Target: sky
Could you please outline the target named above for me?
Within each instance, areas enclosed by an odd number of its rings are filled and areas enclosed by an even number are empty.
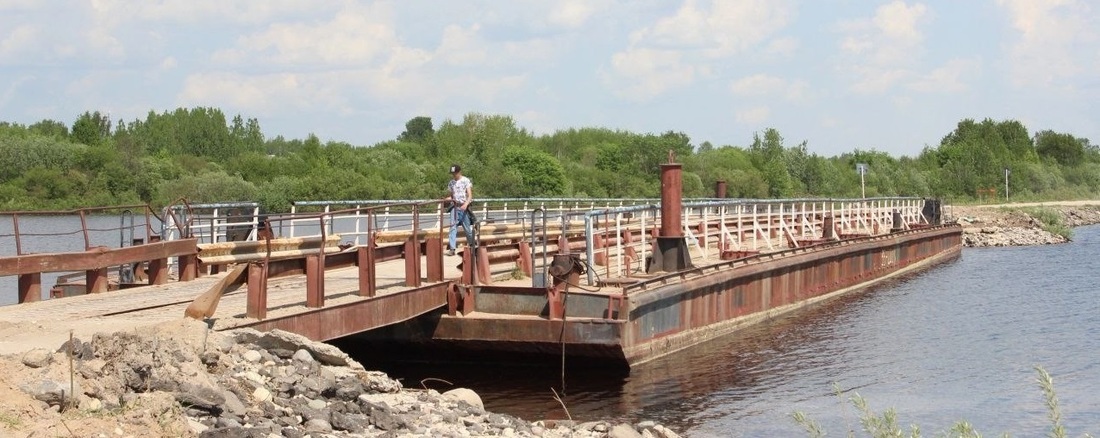
[[[640,0],[484,1],[148,0],[0,0],[0,120],[28,124],[48,118],[71,124],[83,111],[99,111],[129,121],[180,107],[207,106],[258,120],[266,135],[301,139],[312,133],[323,139],[365,146],[397,138],[410,118],[429,115],[436,124],[472,113],[511,115],[519,126],[539,135],[570,128],[597,127],[656,133],[672,130],[687,133],[694,143],[747,146],[755,133],[775,127],[790,146],[806,140],[809,151],[824,155],[871,149],[912,156],[937,143],[964,118],[1020,121],[1032,131],[1051,129],[1100,142],[1097,102],[1100,98],[1100,7],[1094,0],[933,0],[926,1],[802,0]]]

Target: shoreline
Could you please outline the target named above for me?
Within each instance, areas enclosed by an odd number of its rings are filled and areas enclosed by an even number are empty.
[[[679,438],[677,433],[651,420],[630,424],[611,421],[529,420],[485,411],[480,397],[472,390],[456,387],[442,392],[426,386],[446,386],[446,382],[420,382],[424,388],[408,388],[380,371],[369,371],[336,347],[284,331],[260,332],[250,329],[216,332],[203,322],[184,318],[137,329],[95,334],[91,339],[68,341],[57,350],[38,348],[21,353],[0,356],[0,398],[6,401],[0,408],[0,436],[110,436],[287,437],[320,436],[349,437],[443,436],[448,437],[487,436],[530,437],[634,437]],[[563,418],[569,414],[564,405]]]
[[[964,227],[963,234],[963,245],[970,248],[1044,245],[1066,243],[1072,240],[1050,231],[1051,226],[1043,221],[1057,218],[1060,227],[1068,229],[1089,225],[1100,224],[1100,200],[1093,201],[1076,201],[967,206],[949,206],[946,211],[951,222],[958,223]]]

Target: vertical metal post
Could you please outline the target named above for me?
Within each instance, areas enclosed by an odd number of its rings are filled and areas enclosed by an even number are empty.
[[[90,249],[90,241],[88,229],[87,225],[86,216],[85,210],[79,210],[79,215],[81,223],[85,244],[85,250]]]
[[[13,228],[16,250],[16,255],[22,255],[22,251],[20,234],[19,225],[18,214],[13,212],[12,216],[13,224]]]

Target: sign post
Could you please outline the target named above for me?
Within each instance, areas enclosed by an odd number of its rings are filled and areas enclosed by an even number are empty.
[[[1009,199],[1009,176],[1010,172],[1009,168],[1006,167],[1004,170],[1005,178],[1005,199],[1007,203]]]
[[[861,182],[861,197],[864,198],[866,197],[865,190],[865,175],[868,170],[868,165],[864,163],[857,163],[856,166],[857,172],[859,173]]]

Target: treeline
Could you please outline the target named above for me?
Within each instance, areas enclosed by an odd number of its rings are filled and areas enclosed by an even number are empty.
[[[114,122],[99,112],[85,112],[70,125],[49,119],[28,126],[0,121],[0,210],[35,210],[143,203],[161,206],[183,197],[193,202],[258,200],[270,211],[286,211],[294,200],[416,199],[442,196],[449,163],[461,163],[480,197],[658,197],[660,164],[666,162],[670,150],[684,166],[684,197],[710,197],[716,180],[727,180],[729,197],[858,197],[862,193],[856,163],[867,163],[866,196],[935,196],[956,200],[976,198],[991,188],[1003,199],[1004,171],[1009,169],[1012,199],[1083,198],[1100,193],[1100,148],[1069,133],[1042,131],[1032,134],[1019,121],[963,120],[935,146],[927,146],[915,157],[895,157],[871,148],[828,157],[809,152],[806,142],[791,144],[774,129],[764,130],[744,146],[695,144],[683,132],[638,133],[600,128],[572,128],[539,137],[517,125],[510,116],[471,114],[435,125],[429,117],[414,117],[393,140],[366,147],[339,142],[322,142],[315,134],[299,140],[264,136],[257,119],[229,118],[220,109],[199,107],[160,113],[151,112],[142,120]]]

